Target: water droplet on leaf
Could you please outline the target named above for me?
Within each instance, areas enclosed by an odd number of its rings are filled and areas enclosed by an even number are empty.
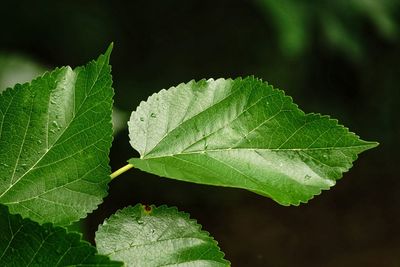
[[[151,115],[151,118],[156,118],[156,114],[155,113],[151,113],[150,117]]]

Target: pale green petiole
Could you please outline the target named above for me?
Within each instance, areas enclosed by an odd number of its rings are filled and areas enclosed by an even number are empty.
[[[125,172],[134,167],[132,164],[128,164],[124,166],[114,172],[110,175],[111,179],[113,179]]]

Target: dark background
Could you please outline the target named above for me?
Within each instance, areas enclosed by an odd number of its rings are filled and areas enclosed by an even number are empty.
[[[262,0],[184,1],[0,1],[0,55],[22,55],[44,68],[64,65],[79,66],[98,56],[113,40],[114,48],[111,60],[115,92],[115,106],[127,115],[153,92],[193,79],[255,75],[286,91],[304,111],[331,115],[366,140],[379,141],[381,146],[361,155],[354,166],[334,188],[298,207],[283,207],[268,199],[243,190],[211,187],[163,179],[135,170],[127,172],[110,183],[109,197],[84,223],[87,239],[92,241],[97,225],[117,210],[136,203],[167,204],[187,212],[218,240],[221,248],[234,266],[400,266],[400,178],[397,172],[400,131],[399,117],[400,47],[399,35],[400,1],[383,0],[289,1]],[[113,171],[137,153],[129,146],[126,126],[115,137],[110,157]]]

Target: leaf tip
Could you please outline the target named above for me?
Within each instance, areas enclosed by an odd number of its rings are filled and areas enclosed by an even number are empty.
[[[370,148],[374,148],[380,145],[380,143],[375,141],[369,141],[368,144]]]
[[[376,147],[380,145],[380,143],[375,141],[367,141],[361,140],[363,143],[363,147],[364,147],[363,151],[364,151],[375,148]]]
[[[114,44],[115,43],[111,42],[103,55],[106,58],[106,62],[109,63],[110,56],[113,49]]]

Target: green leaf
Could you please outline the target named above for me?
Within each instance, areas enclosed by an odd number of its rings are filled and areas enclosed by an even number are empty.
[[[227,80],[223,79],[194,81],[164,90],[152,96],[132,113],[129,125],[131,144],[140,154],[140,158],[133,158],[128,161],[139,169],[162,176],[196,183],[243,188],[271,198],[283,205],[297,204],[307,201],[323,189],[328,189],[351,167],[358,154],[377,145],[377,143],[362,141],[354,134],[327,116],[316,114],[304,114],[283,91],[278,90],[258,79],[249,77],[245,79]]]
[[[224,254],[219,249],[215,240],[206,232],[201,230],[201,226],[196,221],[189,218],[189,215],[179,211],[175,208],[169,208],[165,206],[158,207],[139,204],[133,207],[128,207],[119,211],[108,219],[101,225],[96,233],[96,242],[98,250],[101,254],[107,255],[114,260],[122,261],[128,266],[168,266],[172,265],[177,266],[229,266],[229,262],[223,259]]]
[[[108,155],[112,139],[111,111],[113,91],[111,86],[112,82],[108,63],[112,47],[110,46],[105,55],[100,56],[97,61],[92,61],[84,67],[79,67],[73,70],[69,67],[63,67],[47,73],[29,83],[9,88],[0,95],[0,203],[7,205],[11,213],[18,213],[39,222],[50,222],[60,225],[68,224],[81,218],[96,208],[106,194],[110,171]]]
[[[0,266],[96,266],[122,266],[122,263],[112,261],[106,256],[97,255],[96,249],[88,243],[81,240],[81,236],[76,233],[67,233],[65,229],[60,227],[54,227],[50,224],[45,224],[41,226],[39,224],[28,219],[24,219],[19,215],[13,215],[9,214],[5,206],[0,205]]]

